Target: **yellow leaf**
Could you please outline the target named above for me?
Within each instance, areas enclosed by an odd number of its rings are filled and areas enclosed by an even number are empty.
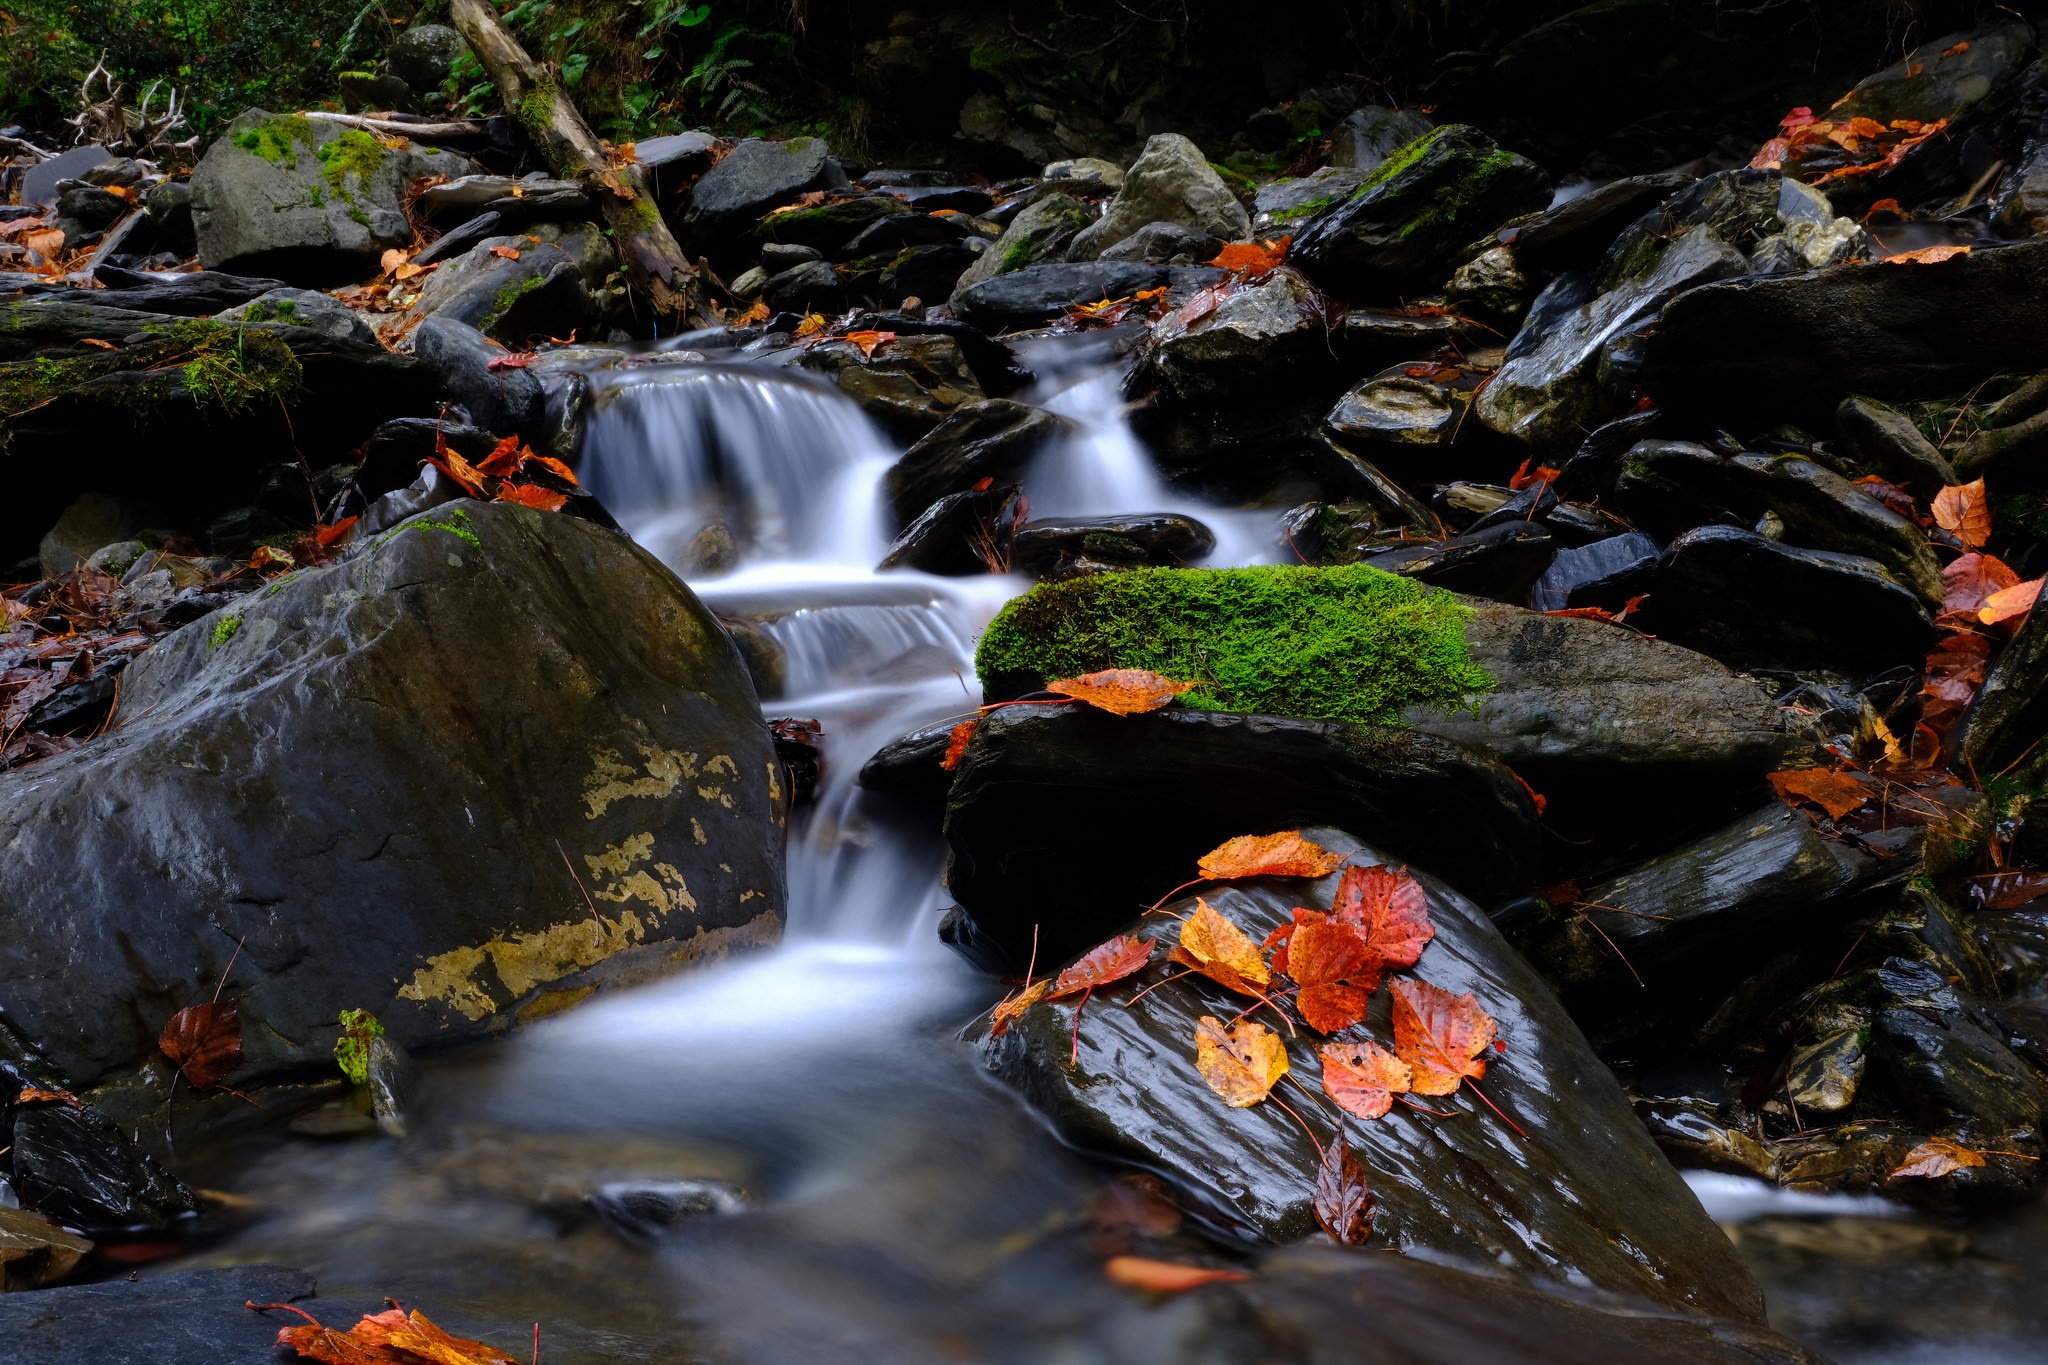
[[[1257,944],[1240,928],[1217,912],[1203,899],[1197,898],[1195,911],[1182,922],[1179,947],[1171,958],[1208,975],[1229,987],[1250,994],[1269,985],[1271,974]]]
[[[1207,1083],[1230,1107],[1245,1108],[1265,1100],[1277,1081],[1290,1070],[1284,1045],[1279,1036],[1261,1024],[1247,1020],[1227,1031],[1220,1018],[1204,1015],[1196,1032],[1197,1068]]]

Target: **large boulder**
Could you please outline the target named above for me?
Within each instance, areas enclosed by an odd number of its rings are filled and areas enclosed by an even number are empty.
[[[1064,194],[1048,193],[1039,195],[1013,218],[1000,235],[960,276],[953,291],[955,295],[996,276],[1035,265],[1063,260],[1076,234],[1097,220],[1093,208]]]
[[[1542,208],[1550,195],[1549,178],[1534,163],[1496,146],[1483,132],[1455,123],[1433,131],[1394,153],[1355,191],[1309,218],[1294,241],[1290,259],[1320,284],[1359,301],[1419,294],[1439,289],[1467,244],[1493,231],[1513,217]]]
[[[166,638],[127,669],[114,722],[100,740],[0,778],[0,836],[11,850],[0,874],[0,998],[13,1024],[80,1093],[91,1093],[115,1119],[163,1132],[166,1074],[156,1037],[173,1012],[221,994],[240,1010],[243,1052],[226,1083],[245,1091],[330,1067],[339,1011],[369,1009],[407,1049],[476,1040],[574,1004],[595,990],[659,976],[779,934],[785,794],[768,734],[737,652],[713,618],[669,571],[621,535],[561,515],[462,501],[419,515],[334,567],[303,572]],[[217,1091],[176,1106],[179,1125],[243,1108]]]
[[[1449,1118],[1396,1106],[1380,1120],[1345,1123],[1344,1134],[1367,1168],[1378,1203],[1371,1242],[1427,1259],[1470,1258],[1506,1269],[1652,1300],[1668,1308],[1761,1321],[1761,1295],[1729,1243],[1635,1119],[1626,1098],[1548,988],[1477,907],[1435,878],[1420,873],[1435,933],[1413,973],[1451,993],[1470,993],[1498,1025],[1505,1051],[1489,1055],[1483,1090],[1523,1131],[1519,1135],[1467,1093],[1429,1101]],[[1272,1102],[1231,1109],[1209,1090],[1194,1066],[1194,1035],[1202,1015],[1237,1016],[1243,1003],[1199,976],[1151,991],[1124,1009],[1099,1000],[1075,1028],[1075,1001],[1038,1004],[994,1038],[979,1030],[986,1064],[1035,1103],[1069,1141],[1161,1173],[1203,1215],[1243,1235],[1284,1244],[1312,1237],[1318,1151],[1296,1120]],[[1291,906],[1330,907],[1338,875],[1317,882],[1257,880],[1211,889],[1209,901],[1256,940],[1290,920]],[[1313,1093],[1320,1069],[1311,1034],[1283,1035],[1293,1076]],[[1391,857],[1333,829],[1310,829],[1308,837],[1365,865]],[[1389,1043],[1388,991],[1382,987],[1359,1034]],[[1141,936],[1173,942],[1179,928],[1172,918],[1152,915],[1129,926]],[[1289,1101],[1323,1143],[1337,1134],[1328,1114]],[[1131,983],[1147,986],[1176,970],[1157,956]]]
[[[818,138],[801,137],[779,142],[750,138],[738,143],[693,185],[688,220],[690,227],[704,232],[730,233],[808,190],[824,185],[832,171],[827,144]]]
[[[473,163],[453,153],[416,146],[389,148],[368,132],[334,123],[252,109],[235,119],[212,144],[192,176],[192,211],[200,259],[205,268],[275,275],[293,284],[318,285],[356,279],[374,270],[383,251],[408,244],[414,234],[401,205],[413,182],[431,176],[459,177],[479,170]]]
[[[591,244],[596,243],[608,257],[611,251],[593,226],[562,234],[559,242],[536,242],[521,234],[485,237],[457,256],[442,261],[404,311],[390,315],[379,330],[390,341],[403,340],[426,318],[435,317],[468,325],[512,349],[526,349],[536,338],[559,337],[590,328],[602,309],[589,287]]]
[[[1298,272],[1282,269],[1260,284],[1239,290],[1190,323],[1178,311],[1167,316],[1154,330],[1143,362],[1131,379],[1132,389],[1156,384],[1181,402],[1210,403],[1311,385],[1335,367],[1334,351],[1328,330],[1313,307],[1314,287]]]
[[[1225,241],[1243,240],[1250,234],[1250,219],[1245,209],[1193,142],[1178,134],[1162,133],[1151,137],[1102,217],[1075,236],[1069,258],[1076,261],[1094,260],[1101,252],[1151,224],[1164,222],[1182,225]]]
[[[1001,398],[991,398],[962,405],[914,443],[883,477],[883,488],[897,523],[904,526],[943,496],[970,491],[981,481],[1013,482],[1045,447],[1072,430],[1072,423],[1043,409]]]

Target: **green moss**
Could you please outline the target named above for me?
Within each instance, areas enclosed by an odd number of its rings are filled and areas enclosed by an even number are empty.
[[[150,338],[117,350],[70,357],[43,356],[0,366],[0,418],[18,415],[95,381],[106,381],[92,390],[96,397],[137,415],[147,415],[180,396],[196,399],[205,407],[238,414],[260,399],[295,400],[302,382],[302,367],[287,345],[272,334],[208,320],[193,320],[144,326]]]
[[[1430,132],[1389,154],[1386,160],[1368,176],[1350,196],[1354,200],[1369,194],[1421,160],[1452,124]]]
[[[519,97],[514,113],[521,126],[534,138],[537,146],[548,146],[548,135],[552,125],[553,103],[558,90],[552,81],[543,79]]]
[[[294,170],[298,164],[297,147],[315,148],[317,136],[311,120],[300,114],[274,117],[235,134],[232,139],[234,146],[268,161]]]
[[[1209,161],[1209,168],[1221,178],[1233,194],[1242,199],[1248,199],[1256,193],[1257,185],[1249,176],[1227,165]]]
[[[1276,211],[1270,215],[1271,221],[1276,225],[1294,222],[1314,215],[1334,202],[1334,196],[1326,196],[1308,201],[1300,205]]]
[[[1453,229],[1464,209],[1488,194],[1494,180],[1520,160],[1511,152],[1497,151],[1470,163],[1448,188],[1432,197],[1424,208],[1401,227],[1399,235],[1405,238],[1419,233],[1442,234]]]
[[[976,657],[981,678],[1004,689],[1021,674],[1044,680],[1114,667],[1142,668],[1201,685],[1183,699],[1191,707],[1381,724],[1394,723],[1410,705],[1456,711],[1493,686],[1493,678],[1471,661],[1463,633],[1470,611],[1448,594],[1367,566],[1328,568],[1279,566],[1236,569],[1137,569],[1042,585],[1006,606],[986,630]]]
[[[544,276],[536,274],[516,283],[504,286],[493,297],[490,305],[480,325],[480,329],[487,332],[501,320],[521,298],[543,286],[546,281]]]
[[[303,383],[303,368],[286,344],[269,333],[199,319],[173,328],[172,332],[191,357],[177,369],[179,387],[192,398],[227,413],[241,413],[261,399],[295,399]]]
[[[995,273],[999,275],[1022,269],[1031,264],[1034,246],[1032,242],[1021,240],[1012,244],[1004,253],[997,266]]]
[[[208,647],[209,652],[225,645],[235,637],[243,623],[240,613],[225,613],[215,624],[209,636]]]
[[[483,548],[480,537],[471,529],[466,511],[458,508],[451,512],[449,520],[439,521],[425,517],[406,523],[406,528],[421,532],[437,530],[451,534],[463,540],[479,551]]]
[[[335,1045],[334,1053],[336,1061],[344,1075],[356,1085],[367,1084],[370,1045],[373,1039],[385,1035],[386,1029],[376,1017],[365,1010],[344,1010],[339,1017],[342,1032]]]

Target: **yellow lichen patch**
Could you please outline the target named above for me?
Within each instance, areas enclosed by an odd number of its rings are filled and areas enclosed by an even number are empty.
[[[416,971],[412,981],[397,992],[398,998],[424,1003],[439,1002],[447,1005],[474,1021],[482,1019],[495,1011],[496,1006],[490,996],[475,983],[473,973],[487,960],[483,949],[465,946],[430,958],[427,966]]]
[[[539,986],[594,965],[646,939],[649,928],[659,926],[659,916],[646,923],[634,911],[623,911],[617,920],[574,919],[551,925],[541,931],[496,938],[483,945],[505,987],[515,999]]]
[[[520,1024],[529,1024],[552,1015],[563,1012],[579,1004],[597,989],[593,984],[557,991],[544,992],[516,1012]]]
[[[585,856],[584,860],[594,877],[612,876],[621,877],[627,875],[635,864],[650,859],[652,855],[653,837],[649,831],[628,838],[619,845],[608,845],[604,853]]]
[[[670,863],[653,863],[651,869],[638,867],[643,863],[652,863],[654,855],[652,832],[643,832],[615,845],[608,845],[602,854],[584,856],[594,878],[605,879],[593,893],[596,899],[621,904],[638,900],[662,917],[675,910],[697,911],[698,903],[680,871]]]
[[[626,763],[616,749],[592,751],[593,769],[584,782],[588,819],[600,818],[613,802],[638,797],[657,799],[669,797],[683,780],[697,778],[699,770],[695,754],[669,750],[650,744],[635,744],[644,763],[638,768]],[[730,760],[720,757],[705,766],[708,772],[722,760],[730,767]]]

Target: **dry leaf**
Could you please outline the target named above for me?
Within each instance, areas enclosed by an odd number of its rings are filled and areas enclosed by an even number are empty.
[[[1290,1070],[1284,1045],[1279,1036],[1259,1023],[1247,1020],[1228,1030],[1220,1019],[1205,1014],[1199,1022],[1196,1035],[1198,1070],[1206,1082],[1231,1107],[1246,1108],[1264,1101],[1277,1081]]]
[[[390,274],[409,261],[408,253],[398,248],[391,248],[384,251],[380,259],[380,268],[382,273]]]
[[[1182,922],[1178,945],[1169,953],[1169,960],[1204,974],[1229,989],[1249,996],[1262,996],[1272,977],[1258,946],[1240,928],[1210,907],[1204,899],[1197,898],[1195,910]]]
[[[1045,999],[1052,985],[1052,978],[1042,978],[1017,994],[998,1003],[991,1012],[991,1026],[989,1032],[991,1037],[1000,1037],[1006,1032],[1009,1025]]]
[[[822,334],[828,325],[828,320],[821,314],[813,313],[805,316],[801,321],[794,334],[798,340]]]
[[[62,230],[51,228],[23,232],[19,238],[20,245],[52,262],[62,252],[66,236]]]
[[[1375,1210],[1366,1169],[1351,1152],[1341,1132],[1325,1148],[1319,1171],[1313,1205],[1319,1224],[1330,1237],[1341,1245],[1361,1245],[1369,1239]]]
[[[1244,1272],[1194,1266],[1127,1255],[1120,1255],[1110,1259],[1104,1266],[1105,1273],[1113,1282],[1123,1286],[1159,1293],[1179,1293],[1212,1283],[1238,1281],[1248,1278]]]
[[[1397,980],[1392,983],[1395,1052],[1411,1069],[1410,1089],[1420,1095],[1446,1095],[1456,1090],[1463,1079],[1477,1080],[1485,1074],[1486,1063],[1481,1056],[1493,1041],[1496,1025],[1471,994],[1457,995],[1422,980]]]
[[[239,1012],[232,1006],[211,1002],[179,1010],[166,1024],[159,1039],[160,1048],[190,1084],[199,1089],[208,1089],[219,1083],[240,1061],[242,1045],[239,1033]]]
[[[1138,714],[1158,710],[1198,684],[1177,682],[1145,670],[1131,669],[1113,669],[1083,675],[1077,678],[1055,680],[1047,684],[1047,690],[1074,698],[1099,709],[1120,715]]]
[[[1901,1164],[1889,1173],[1888,1180],[1910,1177],[1938,1178],[1963,1168],[1982,1168],[1986,1163],[1984,1154],[1939,1137],[1931,1137],[1911,1150]]]
[[[1057,1000],[1118,981],[1140,970],[1150,962],[1154,943],[1128,934],[1118,936],[1091,950],[1061,972],[1054,984],[1049,998]]]
[[[1818,805],[1833,819],[1838,820],[1873,799],[1873,793],[1852,774],[1838,769],[1811,768],[1767,773],[1767,779],[1785,802],[1795,806],[1804,801]]]
[[[1303,838],[1297,829],[1261,836],[1242,836],[1227,841],[1201,858],[1197,868],[1205,880],[1227,880],[1261,876],[1321,877],[1335,870],[1341,861],[1338,856]]]
[[[101,339],[89,337],[80,338],[79,344],[109,351],[119,350],[118,344]]]
[[[2026,615],[2036,601],[2046,579],[2038,578],[1994,592],[1986,599],[1977,616],[1984,624],[1995,625]]]
[[[1323,1043],[1319,1048],[1323,1089],[1341,1108],[1361,1119],[1371,1120],[1384,1116],[1392,1106],[1394,1094],[1407,1092],[1412,1086],[1411,1066],[1372,1041]]]
[[[521,258],[521,254],[517,249],[502,245],[494,245],[487,250],[492,256],[511,261],[516,261]]]

